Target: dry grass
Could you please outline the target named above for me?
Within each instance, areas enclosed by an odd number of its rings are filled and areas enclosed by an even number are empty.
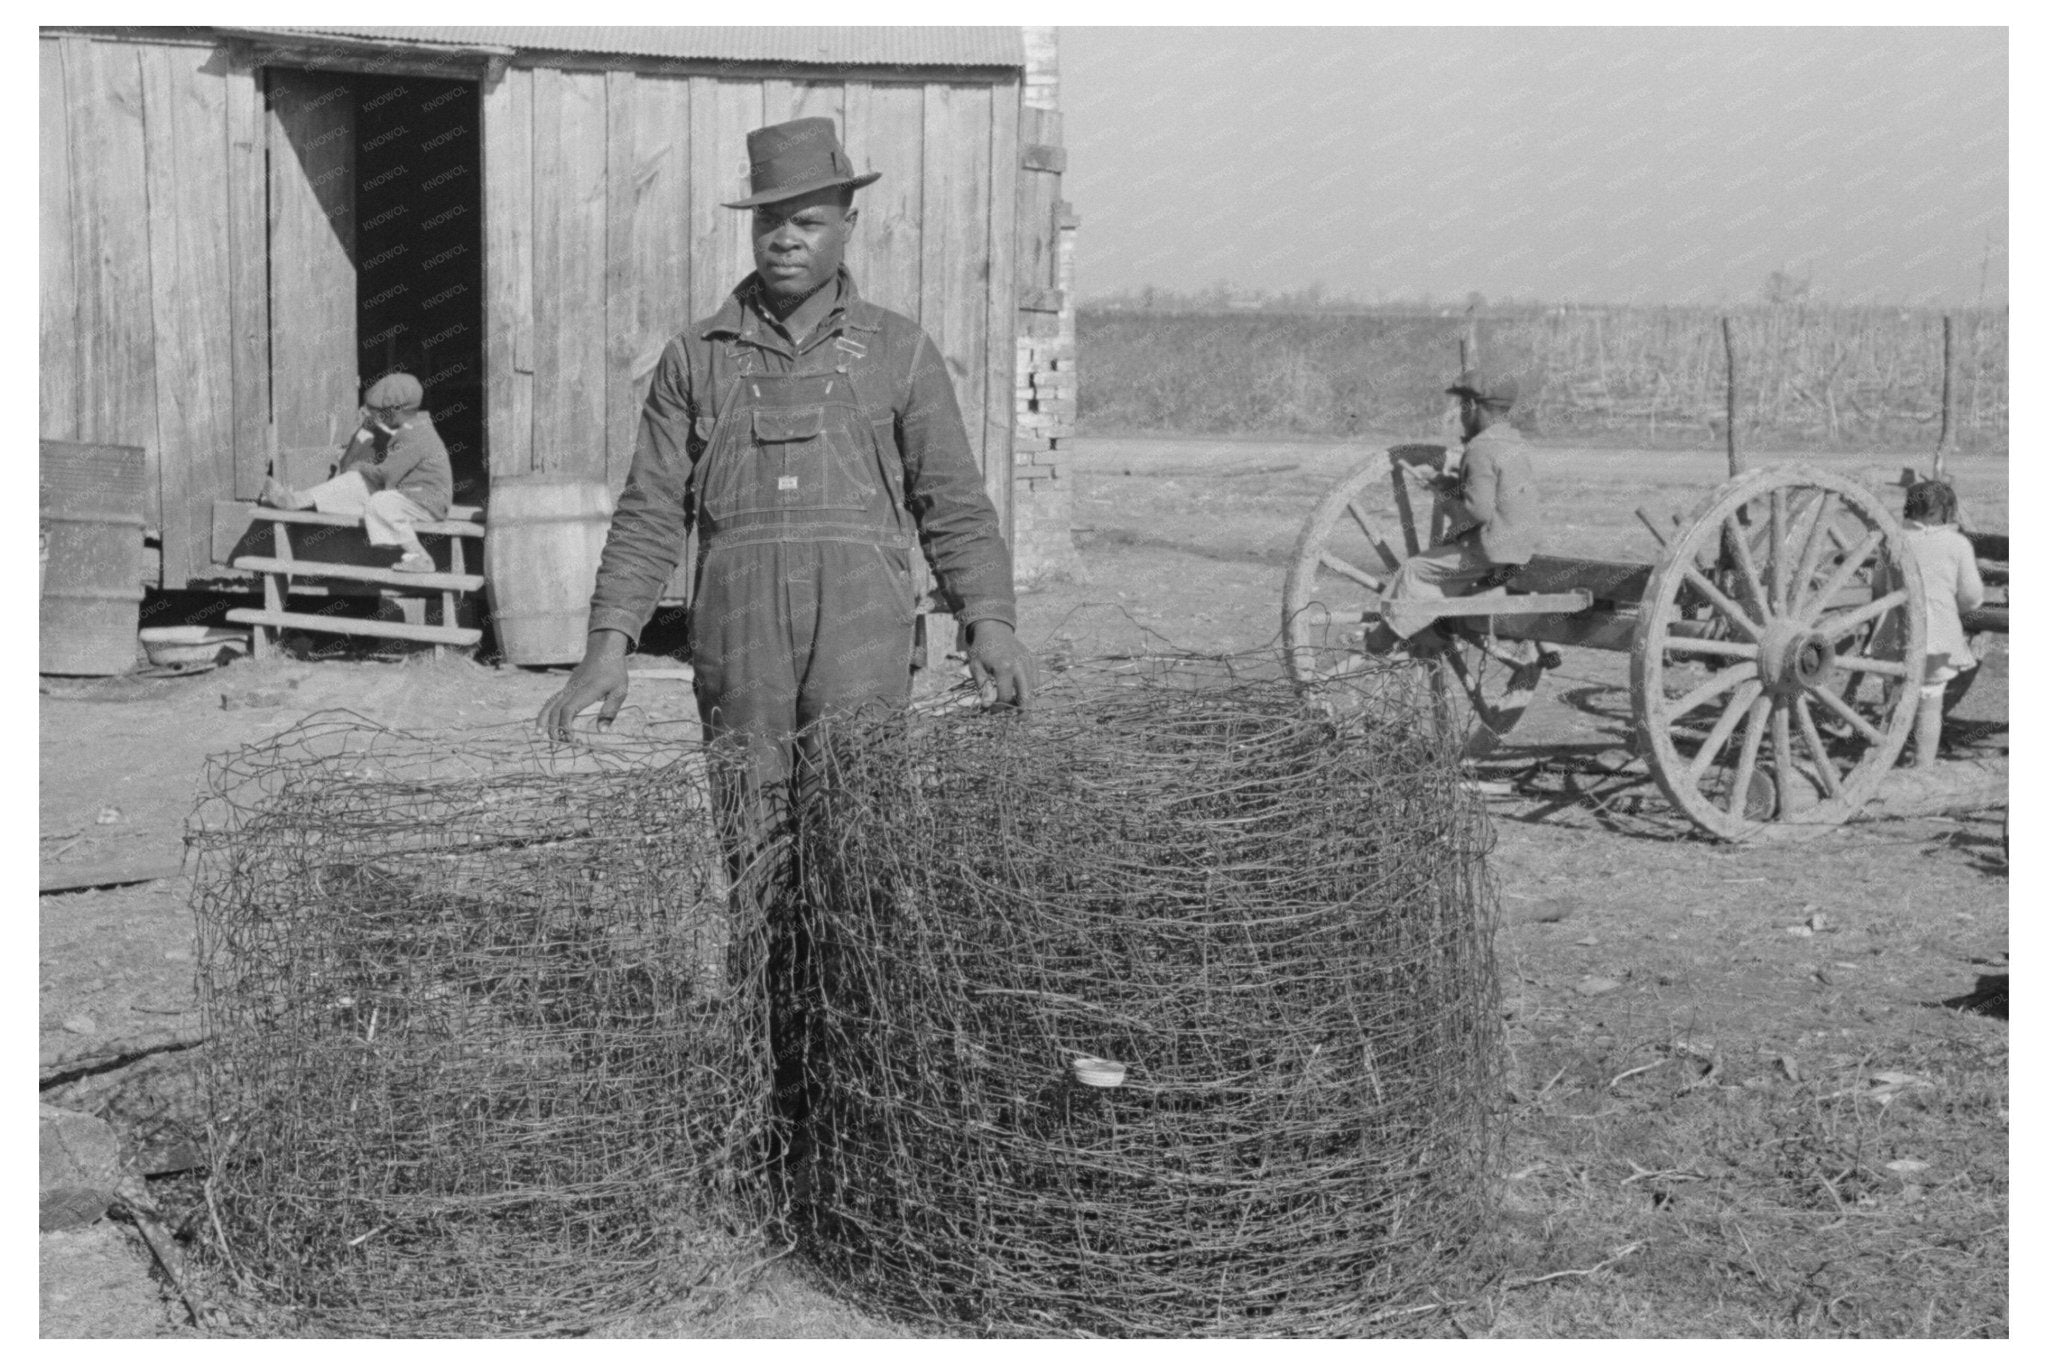
[[[1656,1044],[1539,1043],[1523,1049],[1521,1102],[1510,1140],[1511,1180],[1498,1251],[1503,1286],[1471,1308],[1460,1325],[1476,1334],[1516,1336],[2003,1337],[2008,1331],[2007,1171],[2003,1144],[1984,1140],[2004,1128],[2008,1099],[2004,1026],[1949,1014],[1913,1048],[1831,1064],[1826,1056],[1718,1055],[1675,1038]],[[1603,1263],[1609,1268],[1512,1289],[1516,1281]],[[1890,1088],[1877,1074],[1912,1074],[1917,1083]],[[1926,1162],[1924,1171],[1890,1169],[1901,1160]]]
[[[1443,383],[1456,364],[1462,316],[1083,313],[1080,318],[1081,414],[1089,430],[1348,435],[1372,431],[1427,429],[1444,412]],[[1493,312],[1478,322],[1481,357],[1523,376],[1525,400],[1516,421],[1534,434],[1623,439],[1647,445],[1706,445],[1723,440],[1726,380],[1718,313],[1672,308],[1572,308]],[[1931,449],[1940,430],[1943,321],[1938,313],[1894,309],[1775,308],[1734,313],[1738,383],[1738,438],[1746,444]],[[2007,315],[2001,311],[1956,315],[1955,433],[1964,448],[2003,452],[2008,435]]]

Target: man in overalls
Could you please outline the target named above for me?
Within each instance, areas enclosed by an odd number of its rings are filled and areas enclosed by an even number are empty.
[[[940,353],[916,322],[860,298],[841,258],[858,218],[851,195],[879,175],[856,175],[829,119],[811,117],[758,130],[748,136],[753,194],[728,207],[752,211],[755,267],[716,314],[676,335],[665,348],[646,399],[636,454],[610,529],[593,592],[585,657],[539,715],[545,734],[567,739],[573,718],[596,701],[601,726],[617,715],[627,692],[626,652],[654,608],[694,526],[700,540],[690,627],[697,702],[708,739],[739,755],[738,773],[715,780],[736,889],[767,911],[777,1109],[788,1129],[776,1145],[796,1205],[809,1202],[803,1118],[809,1103],[809,1018],[816,1007],[809,934],[784,888],[790,868],[779,814],[806,765],[795,735],[821,719],[908,700],[915,612],[910,557],[924,545],[947,603],[967,631],[970,670],[998,705],[1029,705],[1036,664],[1016,638],[1011,562]]]
[[[998,705],[1028,706],[1037,670],[1016,636],[1010,560],[940,352],[914,321],[860,298],[841,258],[858,218],[852,192],[880,177],[856,174],[829,118],[806,118],[753,131],[748,137],[753,193],[728,207],[752,211],[755,269],[714,315],[670,339],[646,397],[637,451],[613,519],[593,593],[585,657],[539,715],[544,733],[566,739],[574,716],[598,702],[600,726],[617,715],[627,692],[626,652],[656,605],[694,523],[700,544],[690,628],[697,700],[708,735],[744,741],[755,777],[766,785],[790,776],[793,734],[822,717],[908,698],[915,609],[910,556],[924,544],[946,602],[967,632],[969,668]]]

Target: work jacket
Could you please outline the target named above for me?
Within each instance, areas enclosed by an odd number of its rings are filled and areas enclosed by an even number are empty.
[[[839,300],[801,343],[793,345],[760,301],[760,277],[750,273],[715,314],[672,337],[660,357],[643,409],[638,445],[601,560],[591,604],[589,629],[616,629],[635,641],[678,563],[690,530],[700,534],[700,556],[717,546],[780,541],[850,540],[907,549],[923,544],[946,605],[964,626],[985,618],[1016,624],[1010,559],[941,354],[915,321],[860,298],[850,274],[842,268],[836,282]],[[742,397],[737,388],[749,375],[848,375],[870,431],[875,469],[854,471],[855,483],[872,474],[885,495],[798,516],[743,509],[721,520],[718,490],[733,486],[732,472],[705,468],[722,410]],[[736,453],[761,446],[727,440],[718,449]]]
[[[447,450],[427,411],[415,411],[396,432],[388,435],[374,426],[366,426],[371,439],[354,442],[340,462],[339,473],[359,473],[371,493],[392,489],[405,495],[436,519],[445,517],[451,504],[453,490],[452,471]]]
[[[1466,441],[1460,477],[1460,500],[1464,512],[1475,525],[1461,535],[1477,538],[1487,560],[1498,565],[1526,563],[1540,546],[1540,505],[1527,446],[1519,430],[1498,422]]]

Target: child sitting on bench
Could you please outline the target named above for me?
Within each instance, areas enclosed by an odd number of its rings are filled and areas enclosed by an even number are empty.
[[[391,373],[375,381],[364,398],[364,420],[332,479],[306,490],[293,490],[270,477],[259,500],[267,506],[361,517],[370,544],[401,549],[395,570],[411,573],[434,572],[437,566],[418,541],[414,525],[441,519],[447,514],[454,491],[449,457],[428,413],[420,409],[424,389],[412,374]]]

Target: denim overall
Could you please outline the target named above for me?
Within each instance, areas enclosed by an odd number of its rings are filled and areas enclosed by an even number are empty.
[[[709,735],[746,738],[756,780],[767,785],[789,776],[791,734],[821,717],[908,698],[915,612],[910,557],[918,542],[903,496],[903,474],[890,407],[863,405],[859,388],[876,386],[859,339],[843,335],[811,348],[788,374],[761,373],[752,347],[729,340],[721,348],[731,368],[696,475],[700,548],[692,615],[692,647],[698,704]]]

